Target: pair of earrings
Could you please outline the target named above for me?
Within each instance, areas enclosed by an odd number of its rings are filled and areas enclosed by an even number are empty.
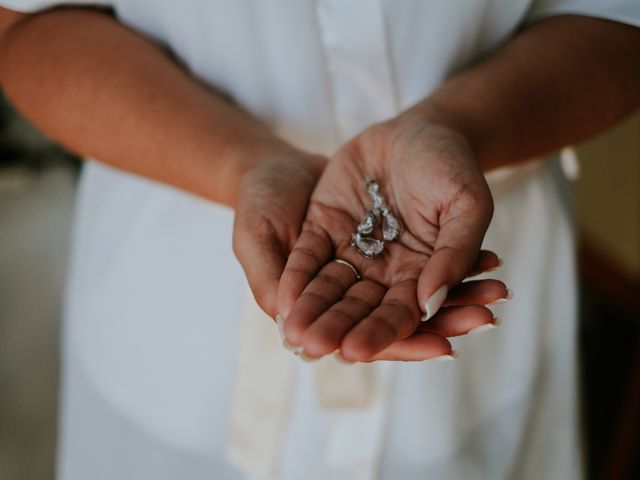
[[[352,236],[351,245],[365,258],[372,259],[380,255],[384,249],[384,241],[389,242],[397,240],[401,233],[401,227],[399,222],[390,209],[380,191],[379,184],[374,180],[368,178],[365,182],[365,186],[372,200],[372,207],[364,216],[356,231]],[[380,222],[382,231],[383,240],[377,239],[371,235],[376,227]]]

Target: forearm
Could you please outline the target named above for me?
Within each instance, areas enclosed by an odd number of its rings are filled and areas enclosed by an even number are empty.
[[[609,126],[640,106],[640,29],[602,20],[576,16],[561,16],[539,22],[518,35],[500,51],[486,61],[452,78],[433,94],[410,111],[453,127],[464,135],[472,144],[484,171],[549,153],[583,139]]]
[[[157,46],[123,26],[107,14],[92,10],[64,9],[25,17],[5,31],[0,42],[0,83],[5,93],[20,111],[45,133],[79,154],[93,157],[112,166],[164,182],[206,198],[234,206],[241,174],[259,159],[290,148],[272,135],[260,124],[185,73]]]

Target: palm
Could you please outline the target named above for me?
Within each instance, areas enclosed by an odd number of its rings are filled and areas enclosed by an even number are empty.
[[[419,325],[423,331],[427,324],[419,324],[422,314],[420,289],[428,288],[433,274],[425,273],[435,250],[448,251],[448,235],[465,234],[465,229],[473,228],[477,231],[461,262],[466,275],[475,261],[488,220],[485,205],[478,205],[474,182],[478,183],[478,172],[472,163],[473,159],[466,145],[437,131],[433,134],[388,135],[390,127],[378,126],[362,134],[336,154],[323,174],[311,199],[302,233],[291,254],[281,281],[279,303],[281,312],[287,313],[286,333],[293,343],[302,345],[309,356],[317,357],[339,348],[346,357],[361,360],[372,358],[392,345],[412,335]],[[379,180],[381,193],[404,228],[398,241],[386,242],[383,253],[374,259],[363,258],[351,244],[352,235],[372,203],[364,184],[365,177]],[[426,357],[450,352],[450,345],[440,331],[422,335],[422,346],[432,350]],[[443,263],[448,257],[438,254],[432,269],[438,282],[443,282]],[[357,282],[355,275],[342,265],[330,262],[333,257],[350,261],[363,277]],[[475,308],[476,321],[485,321],[489,311]],[[441,226],[449,224],[449,232],[441,235]]]
[[[240,198],[236,207],[233,241],[235,253],[245,271],[250,286],[256,300],[263,310],[273,317],[276,313],[276,299],[278,283],[286,262],[288,252],[292,247],[299,234],[311,194],[326,163],[326,159],[318,156],[298,154],[284,154],[272,159],[263,161],[246,175],[242,182]]]

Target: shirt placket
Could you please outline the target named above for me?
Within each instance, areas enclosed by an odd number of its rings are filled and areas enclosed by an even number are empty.
[[[390,118],[397,114],[399,102],[393,72],[383,8],[380,0],[317,0],[316,4],[319,34],[325,61],[333,106],[334,120],[340,142],[345,142],[371,124]],[[379,467],[388,410],[388,391],[389,369],[387,365],[376,365],[376,389],[369,406],[333,414],[326,445],[326,464],[333,478],[348,478],[354,480],[373,480]],[[321,375],[316,377],[319,389],[323,388]]]
[[[319,30],[331,89],[336,126],[343,142],[371,124],[391,117],[398,112],[398,103],[383,8],[380,0],[317,0],[317,14]]]

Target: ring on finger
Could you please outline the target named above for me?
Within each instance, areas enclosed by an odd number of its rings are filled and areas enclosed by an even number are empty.
[[[355,276],[357,281],[358,281],[362,278],[361,277],[354,265],[347,261],[342,259],[341,259],[336,258],[331,261],[342,265],[343,265],[349,268]]]

